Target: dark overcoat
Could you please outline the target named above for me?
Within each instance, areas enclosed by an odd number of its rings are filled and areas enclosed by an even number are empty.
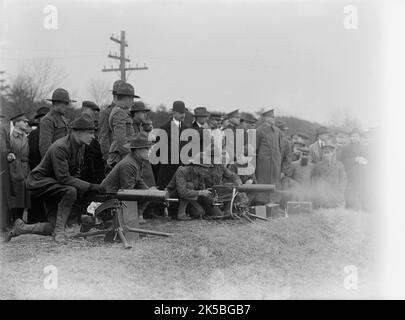
[[[85,146],[83,165],[81,169],[81,179],[88,182],[96,184],[100,184],[105,177],[105,172],[104,163],[99,143],[97,139],[93,139],[89,146]]]

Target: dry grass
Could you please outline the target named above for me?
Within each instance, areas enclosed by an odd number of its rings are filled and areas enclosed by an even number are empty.
[[[373,218],[370,214],[341,210],[317,211],[310,215],[298,216],[266,222],[246,224],[235,221],[220,222],[208,221],[173,222],[154,221],[144,227],[176,233],[172,238],[144,237],[134,243],[132,250],[123,250],[120,244],[106,244],[99,238],[71,243],[65,246],[58,246],[52,243],[51,238],[28,235],[22,236],[0,245],[1,265],[0,284],[0,299],[7,299],[187,299],[224,299],[373,298],[378,296],[376,265],[376,250],[372,225]],[[359,290],[345,290],[343,283],[346,275],[343,270],[346,265],[354,265],[358,268]],[[58,271],[58,289],[46,290],[43,285],[44,277],[43,268],[48,265],[55,265]]]

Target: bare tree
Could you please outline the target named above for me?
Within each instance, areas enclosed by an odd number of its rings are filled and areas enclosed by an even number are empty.
[[[51,59],[47,58],[43,59],[34,59],[28,60],[21,65],[15,78],[11,81],[11,85],[6,95],[7,104],[4,109],[6,114],[10,115],[21,112],[34,112],[39,102],[50,96],[53,90],[60,86],[61,82],[65,79],[67,75],[63,70],[56,67]]]
[[[109,91],[110,87],[109,83],[106,81],[99,79],[91,79],[89,82],[88,88],[88,92],[95,103],[99,105],[101,107],[108,105],[111,99],[111,92]]]

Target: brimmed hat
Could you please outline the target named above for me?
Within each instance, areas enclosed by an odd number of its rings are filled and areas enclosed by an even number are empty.
[[[153,144],[153,143],[148,140],[148,135],[146,134],[141,133],[137,135],[136,134],[135,138],[131,139],[129,143],[124,144],[124,147],[128,149],[136,149],[149,148],[154,145]]]
[[[214,112],[216,111],[212,112],[211,112],[209,117],[211,118],[209,119],[213,118],[222,119],[223,117],[223,115],[219,112]]]
[[[70,123],[69,127],[73,130],[94,130],[95,128],[94,122],[92,118],[90,116],[83,114]]]
[[[262,115],[264,117],[270,117],[274,118],[275,117],[274,110],[275,109],[270,109],[270,110],[263,112]]]
[[[329,130],[326,128],[328,127],[322,126],[320,127],[316,130],[316,136],[318,136],[322,134],[329,134]]]
[[[249,113],[248,113],[240,120],[248,123],[256,123],[257,121],[257,119]]]
[[[15,121],[20,118],[23,118],[20,120],[28,120],[27,115],[26,117],[26,113],[18,113],[16,114],[11,117],[10,116],[10,121]]]
[[[46,99],[46,100],[54,102],[63,102],[69,104],[67,103],[73,102],[77,102],[76,100],[72,100],[70,99],[68,91],[62,88],[57,88],[53,93],[51,99]]]
[[[229,118],[240,116],[239,109],[237,109],[231,112],[226,115],[228,119]]]
[[[147,108],[146,107],[143,101],[135,101],[132,105],[130,111],[131,112],[137,112],[142,111],[146,112],[151,110]]]
[[[125,83],[125,81],[121,80],[117,80],[113,83],[113,87],[112,90],[108,90],[110,91],[115,95],[117,92],[117,90],[120,84]]]
[[[182,101],[174,101],[173,104],[172,111],[178,112],[181,113],[185,113],[187,109],[185,106],[185,103]]]
[[[91,101],[83,101],[82,104],[82,108],[86,107],[91,109],[95,111],[100,111],[100,110],[99,106],[95,103]]]
[[[134,92],[134,88],[131,84],[124,82],[122,82],[118,84],[116,92],[116,95],[133,97],[134,98],[140,98],[137,94],[136,96]]]
[[[50,110],[50,108],[46,107],[40,107],[36,112],[36,114],[34,118],[35,119],[39,118],[40,117],[45,116]]]
[[[194,109],[194,113],[193,116],[196,117],[208,117],[210,115],[205,107],[198,107]]]

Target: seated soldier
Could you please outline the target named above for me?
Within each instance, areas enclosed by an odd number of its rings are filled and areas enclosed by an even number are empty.
[[[188,220],[186,212],[193,218],[197,218],[202,217],[206,214],[210,216],[217,216],[221,215],[221,211],[216,207],[212,205],[212,195],[210,191],[205,188],[204,177],[207,173],[206,167],[207,168],[211,167],[210,161],[204,152],[198,154],[195,158],[189,165],[179,167],[167,187],[171,197],[179,197],[179,204],[177,218],[179,220]]]
[[[140,133],[128,143],[123,146],[131,151],[116,165],[102,182],[101,185],[105,188],[107,193],[115,193],[120,189],[150,189],[143,179],[143,162],[148,160],[149,149],[153,144],[149,142],[146,134]],[[138,207],[139,223],[144,223],[143,211],[149,202],[141,202]]]
[[[335,153],[335,147],[332,145],[327,144],[327,145],[322,146],[322,160],[316,163],[311,173],[312,188],[312,196],[314,207],[321,207],[330,208],[342,206],[345,204],[344,192],[346,187],[347,182],[345,170],[343,165],[340,161],[336,160]]]
[[[44,202],[45,209],[48,223],[25,224],[23,220],[19,219],[15,222],[13,229],[9,233],[8,240],[21,234],[29,234],[54,235],[54,240],[59,243],[66,242],[67,238],[65,227],[72,210],[73,205],[79,201],[86,199],[97,193],[104,193],[104,189],[101,185],[95,184],[91,184],[80,179],[80,169],[83,159],[84,145],[89,145],[94,137],[94,121],[86,115],[82,115],[71,123],[72,133],[54,142],[46,152],[39,165],[28,175],[27,182],[28,187],[33,197]]]

